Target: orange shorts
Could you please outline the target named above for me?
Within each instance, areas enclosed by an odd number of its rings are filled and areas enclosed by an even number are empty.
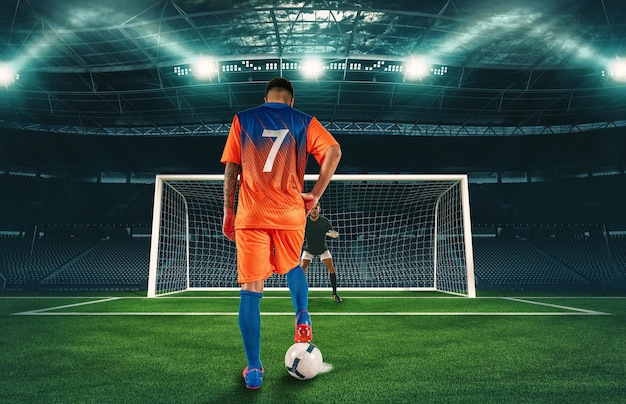
[[[304,240],[304,227],[300,230],[285,230],[269,229],[265,230],[253,229],[238,229],[235,233],[237,252],[238,284],[268,279],[273,273],[283,275],[299,265],[301,251]]]

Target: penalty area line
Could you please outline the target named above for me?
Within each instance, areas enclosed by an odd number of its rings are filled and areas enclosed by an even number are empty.
[[[557,312],[343,312],[339,313],[335,312],[311,312],[312,316],[422,316],[583,316],[610,315],[610,313],[606,313],[584,310],[579,311]],[[17,313],[12,315],[39,316],[238,316],[239,312],[52,312],[49,310],[59,309],[60,307]],[[261,316],[293,316],[293,312],[262,312]]]
[[[599,315],[611,315],[610,313],[606,313],[592,310],[585,309],[568,306],[559,305],[529,300],[518,298],[508,297],[502,299],[513,301],[530,304],[549,307],[572,311],[577,312],[584,314]]]
[[[55,315],[60,313],[48,313],[51,311],[87,305],[111,301],[121,299],[120,297],[112,297],[108,298],[77,303],[59,306],[50,307],[41,309],[17,313],[13,313],[13,315]]]

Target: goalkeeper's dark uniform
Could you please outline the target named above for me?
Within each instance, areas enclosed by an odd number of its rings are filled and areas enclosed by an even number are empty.
[[[314,257],[318,255],[320,259],[328,269],[335,302],[339,303],[343,301],[337,294],[337,280],[333,260],[326,241],[326,236],[337,238],[339,235],[333,228],[330,222],[326,217],[319,215],[320,207],[319,203],[311,209],[306,221],[305,236],[305,243],[301,259],[301,266],[305,272]]]
[[[318,216],[318,219],[314,221],[310,217],[307,217],[305,233],[305,243],[304,250],[317,257],[329,249],[326,241],[326,233],[330,230],[334,230],[329,220],[323,216]]]

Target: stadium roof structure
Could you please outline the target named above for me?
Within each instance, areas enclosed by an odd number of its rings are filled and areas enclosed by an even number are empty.
[[[268,1],[248,0],[139,0],[5,0],[0,3],[0,78],[7,80],[0,90],[0,125],[5,127],[57,132],[167,135],[224,134],[235,112],[261,103],[266,80],[279,75],[295,81],[296,107],[314,115],[336,131],[431,135],[512,134],[581,131],[606,126],[624,126],[626,121],[626,85],[612,79],[619,75],[609,64],[626,57],[626,8],[621,0],[365,0],[358,2],[315,0]],[[303,75],[311,57],[320,70],[311,78]],[[207,77],[199,77],[198,58],[208,59]],[[426,62],[427,68],[414,78],[412,69],[418,61]]]

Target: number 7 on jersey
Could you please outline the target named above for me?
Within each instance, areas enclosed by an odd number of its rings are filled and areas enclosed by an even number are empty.
[[[269,153],[266,161],[264,167],[263,172],[271,172],[273,167],[274,162],[277,155],[280,147],[286,136],[288,132],[288,129],[272,130],[265,129],[263,132],[262,137],[269,137],[276,138]]]

